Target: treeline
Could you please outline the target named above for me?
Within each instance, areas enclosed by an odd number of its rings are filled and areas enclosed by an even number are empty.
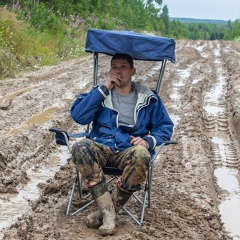
[[[0,78],[11,76],[23,70],[41,67],[41,66],[54,64],[59,61],[78,57],[84,53],[86,34],[88,28],[131,30],[141,32],[146,32],[171,38],[180,39],[191,39],[195,40],[199,39],[210,40],[220,39],[227,40],[235,40],[240,38],[240,20],[230,21],[223,23],[183,22],[169,19],[169,11],[167,5],[164,5],[162,0],[47,0],[0,0]]]
[[[172,20],[170,26],[169,31],[169,35],[174,38],[179,39],[189,39],[196,40],[200,39],[207,40],[240,40],[240,19],[237,20],[231,23],[231,21],[216,23],[192,22],[181,22],[177,20]]]
[[[41,27],[45,24],[46,27],[55,27],[56,22],[65,18],[72,18],[82,25],[104,29],[121,29],[142,31],[142,30],[158,32],[165,31],[168,24],[168,8],[162,4],[162,0],[146,0],[148,1],[140,0],[48,0],[50,1],[42,0],[18,0],[20,1],[0,0],[0,5],[6,5],[13,10],[17,8],[16,6],[22,6],[18,13],[24,17],[24,20],[29,20],[35,28]]]
[[[240,37],[240,20],[217,23],[191,22],[182,22],[175,20],[170,20],[168,6],[164,5],[162,0],[77,0],[23,0],[17,1],[5,0],[0,0],[0,5],[9,5],[7,6],[21,5],[22,9],[21,15],[25,17],[25,21],[27,18],[35,28],[49,28],[53,31],[60,27],[59,24],[64,17],[69,18],[77,24],[93,27],[104,29],[121,29],[152,32],[163,36],[172,37],[178,39],[195,39],[214,40],[216,39],[233,40]]]

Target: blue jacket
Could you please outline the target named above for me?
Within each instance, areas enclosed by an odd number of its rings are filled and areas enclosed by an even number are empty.
[[[139,136],[148,142],[150,151],[162,143],[171,139],[173,128],[173,124],[165,108],[163,103],[158,95],[147,87],[138,83],[132,82],[132,85],[138,94],[137,106],[134,113],[135,126],[131,127],[118,125],[118,111],[113,108],[111,97],[111,90],[109,95],[105,94],[101,87],[97,86],[87,94],[81,94],[75,101],[71,109],[72,118],[78,123],[84,125],[92,123],[92,128],[89,137],[96,142],[107,145],[115,151],[124,150],[132,146],[130,134],[136,137]]]

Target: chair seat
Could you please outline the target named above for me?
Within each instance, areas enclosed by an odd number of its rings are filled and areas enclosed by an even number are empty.
[[[104,173],[104,174],[108,175],[121,176],[123,172],[122,170],[112,167],[102,167],[102,169]]]

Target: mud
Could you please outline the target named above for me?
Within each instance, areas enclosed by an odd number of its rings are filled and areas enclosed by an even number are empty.
[[[240,42],[208,41],[177,41],[177,64],[167,63],[161,91],[161,96],[175,124],[173,139],[178,141],[178,145],[164,147],[156,162],[153,181],[152,206],[145,212],[145,226],[139,226],[125,214],[118,216],[116,234],[103,239],[141,239],[147,240],[160,239],[192,239],[217,240],[233,239],[233,235],[222,221],[219,204],[228,197],[228,192],[219,187],[214,171],[219,168],[223,167],[237,170],[239,178],[240,160],[240,65]],[[69,112],[71,105],[78,94],[90,90],[92,86],[93,59],[90,55],[81,59],[62,63],[53,67],[45,67],[39,71],[26,73],[14,79],[8,79],[0,82],[0,180],[1,235],[2,239],[63,239],[102,239],[97,230],[87,228],[85,224],[85,216],[96,208],[95,204],[83,212],[72,217],[66,216],[67,204],[75,174],[75,170],[68,153],[64,148],[56,145],[54,135],[47,130],[53,126],[62,128],[70,132],[76,132],[85,128],[72,122]],[[136,80],[154,86],[158,77],[159,62],[136,62],[137,71]],[[100,55],[99,66],[99,78],[104,79],[109,68],[109,57]],[[76,199],[74,207],[83,204]],[[240,239],[240,236],[235,234],[235,239]],[[131,201],[130,206],[136,206]]]

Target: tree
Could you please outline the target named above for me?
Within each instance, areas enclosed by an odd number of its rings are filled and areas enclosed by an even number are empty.
[[[167,5],[164,5],[163,10],[162,8],[162,12],[160,16],[165,26],[165,33],[168,34],[169,32],[169,13]]]

